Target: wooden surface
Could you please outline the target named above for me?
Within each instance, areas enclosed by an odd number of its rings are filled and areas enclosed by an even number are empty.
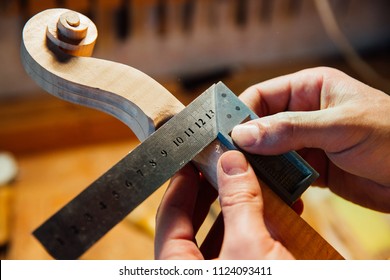
[[[13,193],[11,233],[10,246],[6,259],[51,259],[51,257],[33,236],[32,231],[52,214],[64,205],[95,179],[120,159],[130,150],[140,143],[134,139],[128,141],[112,142],[71,148],[17,157],[20,171],[17,179],[12,186]],[[153,243],[155,215],[158,207],[167,185],[165,184],[159,189],[89,250],[81,259],[154,259]],[[212,217],[209,217],[198,234],[197,239],[202,242],[212,222]]]
[[[23,156],[53,150],[77,146],[116,141],[127,139],[135,138],[134,134],[127,126],[108,115],[101,112],[67,102],[65,102],[46,93],[37,93],[31,98],[7,100],[0,103],[0,147],[4,150],[12,152],[15,156]]]
[[[42,27],[53,18],[58,18],[67,10],[61,9],[55,9],[42,12],[28,22],[23,30],[22,57],[23,65],[32,78],[46,90],[57,96],[71,101],[100,109],[116,116],[130,127],[140,140],[144,140],[159,125],[181,110],[184,106],[162,86],[143,73],[129,66],[93,58],[71,57],[55,50],[52,46],[46,44],[45,34]],[[274,237],[280,240],[298,259],[337,259],[342,258],[332,247],[292,210],[271,192],[264,191],[264,199],[266,204],[274,206],[271,211],[265,213],[266,222]],[[216,178],[216,163],[220,154],[211,148],[211,152],[202,155],[200,170],[208,178]]]
[[[136,140],[111,144],[93,145],[79,148],[67,149],[60,151],[44,153],[18,158],[20,173],[17,180],[13,185],[14,193],[13,211],[14,217],[11,226],[11,233],[10,247],[7,257],[9,259],[51,259],[39,242],[33,237],[32,232],[36,227],[47,219],[53,213],[69,201],[97,177],[106,170],[137,144]],[[137,209],[123,222],[117,226],[83,256],[83,259],[153,259],[153,226],[155,211],[165,188],[161,188],[158,192]]]
[[[63,12],[59,17],[52,17],[50,21],[47,22],[46,35],[49,40],[63,51],[74,56],[91,56],[92,54],[97,37],[97,29],[94,23],[87,17],[79,13],[71,11]]]
[[[61,98],[80,104],[100,109],[117,117],[130,127],[140,140],[143,140],[165,121],[185,107],[161,85],[145,74],[129,66],[104,60],[88,57],[73,57],[62,52],[54,46],[46,45],[46,23],[58,18],[68,10],[62,9],[52,9],[40,13],[27,22],[23,31],[23,37],[21,49],[22,62],[28,74],[42,87],[47,91]]]

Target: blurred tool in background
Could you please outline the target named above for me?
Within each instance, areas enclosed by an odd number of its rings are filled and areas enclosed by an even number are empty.
[[[131,65],[158,79],[178,81],[182,85],[191,87],[204,80],[213,79],[242,71],[249,68],[260,68],[275,64],[285,64],[343,54],[357,72],[360,78],[380,87],[388,87],[388,83],[381,78],[360,59],[359,52],[377,51],[384,46],[388,45],[390,38],[388,14],[390,3],[384,0],[372,1],[359,0],[329,1],[293,0],[162,0],[116,0],[112,1],[94,0],[37,0],[12,1],[2,0],[0,7],[0,29],[2,34],[0,59],[7,67],[1,67],[0,83],[1,95],[27,92],[37,88],[25,76],[19,64],[14,63],[17,56],[21,29],[27,19],[42,10],[55,7],[66,7],[88,15],[95,23],[99,31],[99,36],[95,56]]]

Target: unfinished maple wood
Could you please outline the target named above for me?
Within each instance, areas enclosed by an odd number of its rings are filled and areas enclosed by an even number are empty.
[[[57,27],[61,34],[70,39],[75,40],[82,40],[87,36],[88,26],[94,27],[94,24],[87,18],[81,14],[80,15],[76,12],[70,11],[62,14],[61,15],[57,23]],[[85,23],[81,18],[86,19]],[[97,35],[96,31],[96,38],[93,40],[96,41]]]
[[[52,43],[66,53],[76,56],[91,56],[97,37],[97,29],[94,23],[84,15],[72,11],[68,11],[61,14],[59,18],[53,18],[47,23],[46,32],[47,37],[50,41]]]
[[[46,39],[46,27],[48,22],[57,21],[63,13],[69,11],[65,9],[50,9],[42,12],[31,18],[24,28],[21,50],[22,62],[28,74],[42,87],[47,91],[61,98],[72,102],[99,109],[115,116],[129,126],[138,138],[142,141],[164,122],[183,109],[183,105],[162,86],[147,75],[129,66],[105,60],[89,57],[75,57],[64,53],[59,49],[55,49]]]
[[[53,20],[58,20],[68,10],[62,9],[54,9],[42,12],[31,19],[26,25],[23,31],[23,40],[21,50],[22,61],[25,68],[32,78],[47,91],[61,98],[77,103],[102,110],[117,117],[131,128],[138,138],[142,141],[164,122],[183,109],[183,105],[163,87],[157,82],[145,74],[129,66],[104,60],[88,57],[74,57],[67,54],[47,43],[45,32],[45,24]],[[265,202],[265,213],[266,223],[273,236],[289,249],[297,259],[339,259],[343,258],[330,245],[275,194],[264,185],[263,194]],[[195,162],[203,174],[217,187],[216,180],[216,164],[223,150],[219,141],[215,141],[196,158]]]

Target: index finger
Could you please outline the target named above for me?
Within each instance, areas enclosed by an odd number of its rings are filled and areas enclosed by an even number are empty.
[[[193,214],[196,202],[196,199],[199,187],[199,174],[192,165],[187,165],[172,178],[160,205],[156,219],[155,255],[156,259],[201,259],[202,257],[198,248],[194,242],[195,236],[193,225]]]
[[[321,95],[323,87],[324,74],[335,70],[323,67],[307,69],[295,73],[271,79],[252,86],[247,89],[240,95],[240,99],[260,117],[266,116],[285,111],[311,111],[320,109],[321,105]]]

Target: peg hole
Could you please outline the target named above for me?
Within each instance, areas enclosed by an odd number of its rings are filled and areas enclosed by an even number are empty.
[[[227,118],[229,119],[233,116],[231,114],[227,114]]]

